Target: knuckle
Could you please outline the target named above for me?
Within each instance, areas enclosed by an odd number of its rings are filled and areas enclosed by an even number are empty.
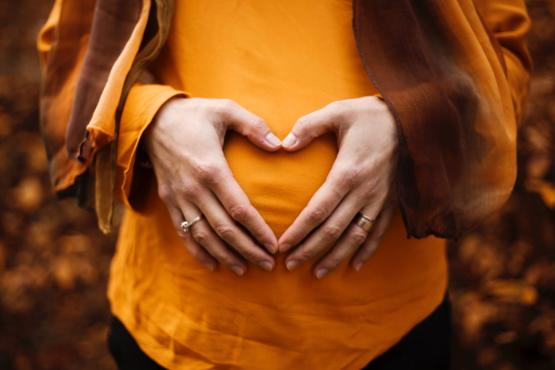
[[[245,205],[241,204],[238,204],[231,206],[229,212],[232,218],[237,221],[243,223],[241,222],[245,222],[248,218],[249,214],[249,209],[250,208]]]
[[[338,118],[344,113],[345,109],[345,105],[343,101],[335,101],[328,103],[325,108],[329,111],[337,118]]]
[[[304,248],[304,249],[298,251],[295,258],[301,261],[306,261],[312,258],[314,254],[315,254],[313,250],[308,248]]]
[[[356,230],[358,231],[351,232],[353,233],[350,236],[350,238],[354,244],[359,245],[360,245],[367,239],[367,235],[365,232]]]
[[[339,238],[342,233],[342,232],[341,228],[336,225],[326,225],[322,230],[324,235],[327,239],[331,239],[335,240]]]
[[[198,243],[204,246],[207,243],[208,239],[208,233],[203,230],[197,229],[193,229],[192,231],[191,229],[193,239]]]
[[[344,195],[346,191],[345,191],[340,183],[334,182],[333,182],[329,188],[329,189],[332,194],[334,198],[339,199],[343,198]]]
[[[252,128],[254,132],[258,132],[257,133],[266,131],[266,125],[262,118],[258,117],[255,117],[251,123]]]
[[[361,172],[359,168],[355,167],[349,167],[344,169],[340,172],[339,181],[341,185],[342,186],[346,188],[351,188],[358,184],[360,182],[361,178]]]
[[[222,239],[227,240],[232,240],[234,236],[234,229],[230,225],[223,223],[218,224],[214,225],[214,230]]]
[[[158,186],[158,195],[161,200],[167,203],[171,198],[172,192],[170,187],[165,185],[161,185],[163,186]]]
[[[179,187],[179,193],[185,196],[186,198],[191,199],[195,199],[198,194],[200,190],[200,186],[198,183],[191,181],[186,181],[188,182],[183,182]]]
[[[374,190],[371,186],[365,185],[363,186],[359,195],[361,203],[366,204],[372,204],[375,200],[375,192]]]
[[[311,140],[315,139],[318,135],[316,131],[310,128],[315,127],[315,125],[311,123],[310,117],[301,117],[296,123],[292,130],[293,134],[299,137],[305,138],[305,140]]]
[[[196,178],[203,182],[214,182],[220,172],[219,166],[217,164],[210,162],[199,162],[194,164],[193,170]]]
[[[268,130],[266,125],[262,119],[260,118],[255,118],[249,123],[247,128],[245,134],[249,139],[254,140],[258,139],[265,134]]]
[[[326,209],[320,206],[321,207],[316,207],[312,209],[309,213],[308,217],[311,222],[316,223],[320,223],[325,219],[327,214]]]
[[[308,118],[306,117],[301,117],[296,122],[293,130],[295,134],[301,134],[307,125],[308,123]]]

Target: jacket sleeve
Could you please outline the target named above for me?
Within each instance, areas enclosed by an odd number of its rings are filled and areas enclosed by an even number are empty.
[[[457,238],[474,227],[502,206],[511,194],[517,174],[516,147],[517,123],[522,111],[528,85],[530,62],[526,46],[526,37],[530,23],[523,0],[393,1],[373,1],[355,0],[354,28],[357,33],[357,43],[367,71],[395,118],[399,140],[395,185],[408,237],[420,238],[433,235],[443,238]]]
[[[476,5],[480,14],[482,15],[485,25],[491,33],[500,47],[503,60],[505,64],[506,77],[508,81],[517,117],[519,123],[523,113],[524,102],[527,95],[531,66],[531,60],[527,46],[527,36],[531,22],[527,12],[524,0],[476,0]]]
[[[420,101],[419,105],[424,108],[430,101],[438,105],[430,110],[433,114],[424,117],[424,126],[412,125],[415,121],[405,120],[402,126],[407,152],[400,176],[402,189],[399,193],[408,236],[419,237],[433,235],[445,238],[457,238],[469,231],[502,206],[511,194],[517,174],[517,133],[528,88],[531,63],[527,47],[527,39],[530,23],[524,0],[474,0],[474,13],[470,2],[457,2],[463,12],[457,13],[456,7],[451,10],[452,43],[466,54],[462,58],[453,57],[456,62],[452,77],[447,72],[443,76],[444,81],[452,80],[442,85],[442,79],[435,86],[441,86],[440,93],[449,98],[441,103],[441,99],[433,100],[434,93],[420,95],[429,100]],[[454,107],[453,115],[433,115],[442,111],[444,102]],[[472,34],[465,29],[465,20],[474,28]],[[485,36],[480,28],[480,22],[484,28]],[[416,181],[411,181],[411,170]],[[469,37],[461,37],[466,31]]]
[[[45,143],[49,160],[51,179],[57,194],[73,195],[79,178],[93,167],[96,153],[114,141],[117,135],[116,122],[119,108],[127,93],[129,76],[147,43],[144,37],[147,24],[151,14],[151,0],[56,0],[47,21],[39,32],[37,43],[41,65],[40,118],[41,132]]]
[[[123,202],[129,204],[124,192],[118,189],[129,189],[133,159],[142,132],[160,106],[168,99],[181,93],[167,86],[140,84],[138,78],[149,62],[155,59],[163,46],[169,30],[172,8],[170,0],[56,0],[48,19],[39,33],[37,43],[41,65],[40,124],[49,160],[50,177],[57,195],[76,197],[82,206],[95,208],[101,231],[108,232],[113,231],[116,195],[123,195]]]
[[[72,159],[66,149],[65,140],[66,130],[70,115],[73,97],[83,60],[88,44],[87,40],[90,30],[94,5],[93,1],[84,0],[80,2],[73,1],[56,0],[47,20],[39,32],[37,39],[37,46],[41,70],[40,113],[40,127],[49,162],[49,174],[54,190],[61,196],[68,195],[75,179],[86,170],[82,163]],[[78,22],[73,19],[72,14],[81,14]]]

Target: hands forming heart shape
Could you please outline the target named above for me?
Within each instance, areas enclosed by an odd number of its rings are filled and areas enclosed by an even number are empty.
[[[392,187],[398,141],[394,118],[383,101],[373,96],[336,101],[299,119],[283,142],[271,132],[264,120],[229,99],[173,98],[164,105],[146,131],[144,141],[157,178],[159,196],[165,204],[179,236],[185,240],[185,245],[191,255],[213,271],[220,263],[239,275],[245,274],[248,261],[270,272],[275,266],[274,253],[289,252],[285,262],[288,270],[292,270],[304,263],[322,255],[313,268],[315,276],[320,279],[348,259],[355,270],[359,270],[377,248],[390,222],[395,206],[395,196]],[[242,134],[258,147],[268,151],[286,150],[292,152],[302,149],[315,138],[332,131],[337,139],[339,150],[335,161],[325,181],[298,216],[278,240],[232,175],[222,150],[225,134],[230,129]],[[352,221],[360,213],[375,221],[368,232]],[[198,222],[186,233],[180,226],[184,220],[191,220],[203,214],[207,222]]]

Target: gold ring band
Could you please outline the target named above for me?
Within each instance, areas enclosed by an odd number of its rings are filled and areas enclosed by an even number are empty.
[[[371,219],[371,218],[359,212],[354,220],[354,224],[361,228],[366,232],[369,233],[375,221],[375,219]]]

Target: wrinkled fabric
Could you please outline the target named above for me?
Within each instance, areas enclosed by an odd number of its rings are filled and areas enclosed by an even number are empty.
[[[86,122],[83,140],[94,149],[83,163],[68,154],[66,140],[69,118],[85,55],[92,52],[88,43],[94,3],[58,1],[38,40],[45,80],[42,97],[42,128],[49,153],[52,177],[58,191],[70,189],[82,175],[91,171],[93,162],[107,163],[99,173],[111,171],[110,161],[100,161],[94,156],[117,139],[115,191],[127,207],[111,272],[109,294],[112,310],[127,326],[146,353],[168,368],[204,369],[211,368],[293,369],[302,368],[357,369],[391,346],[440,302],[446,287],[445,245],[439,238],[407,239],[404,234],[420,238],[430,234],[453,238],[500,206],[509,194],[517,165],[514,160],[516,123],[526,93],[529,64],[524,39],[529,23],[522,0],[475,1],[404,1],[355,0],[353,15],[350,1],[221,2],[188,0],[177,2],[167,46],[152,67],[157,83],[136,83],[128,93],[118,128],[115,114],[124,90],[126,70],[132,70],[157,6],[144,2],[130,38],[118,58],[127,66],[117,74],[117,83],[107,83],[100,95],[111,96],[109,104],[96,104],[94,112],[101,120]],[[397,177],[402,215],[397,214],[377,254],[359,274],[344,266],[322,281],[315,280],[308,265],[291,274],[285,271],[281,254],[275,271],[268,273],[251,266],[246,276],[240,279],[226,270],[209,273],[186,253],[157,194],[152,172],[135,164],[142,134],[162,104],[176,96],[231,97],[263,117],[282,138],[297,117],[336,99],[381,93],[395,115],[401,143]],[[265,154],[237,135],[229,135],[224,151],[236,178],[277,235],[285,229],[323,180],[337,152],[332,137],[324,137],[297,154]],[[91,135],[99,126],[106,135]]]
[[[57,0],[45,25],[41,30],[37,41],[42,67],[42,86],[40,98],[40,123],[47,150],[51,180],[55,191],[61,196],[75,196],[81,206],[95,208],[99,227],[105,233],[112,231],[114,225],[115,187],[118,127],[122,104],[133,82],[138,76],[145,62],[155,57],[163,43],[169,24],[161,22],[161,18],[166,20],[171,12],[171,2],[167,0],[156,0],[153,7],[150,0],[89,0],[85,1]]]
[[[400,147],[396,181],[400,203],[409,236],[422,237],[432,234],[444,238],[458,237],[501,206],[510,195],[516,178],[516,127],[528,81],[529,59],[524,37],[530,26],[523,0],[477,1],[478,9],[472,1],[445,0],[401,1],[376,0],[372,1],[355,0],[355,32],[368,73],[395,114],[399,133]],[[481,12],[490,22],[491,32],[484,27]]]
[[[355,0],[353,28],[359,52],[367,73],[395,115],[401,144],[396,180],[399,198],[408,237],[423,237],[430,234],[446,238],[458,237],[500,207],[510,194],[516,175],[515,145],[516,127],[527,90],[530,62],[524,39],[530,24],[523,0],[473,1],[469,0],[413,1]],[[43,88],[41,96],[41,125],[49,159],[51,179],[57,192],[87,199],[95,197],[101,225],[108,232],[111,212],[98,209],[114,208],[112,197],[97,193],[114,192],[112,180],[91,190],[86,178],[95,179],[92,163],[95,155],[117,137],[116,110],[126,95],[123,89],[125,76],[137,63],[136,54],[157,29],[148,26],[158,12],[159,24],[169,25],[171,0],[159,0],[152,6],[148,0],[89,1],[57,0],[49,20],[39,35],[38,45],[43,65]],[[108,47],[96,47],[89,42],[90,34],[96,40],[113,28],[118,35],[130,34],[127,43],[120,37]],[[114,175],[104,173],[115,171],[115,155],[103,155],[97,176],[113,179]]]
[[[138,138],[167,99],[181,94],[188,97],[229,98],[264,118],[274,133],[283,139],[298,118],[335,100],[376,94],[362,66],[351,30],[352,9],[349,1],[322,1],[315,9],[300,1],[222,3],[218,0],[189,0],[177,3],[170,34],[165,48],[150,69],[157,84],[137,84],[130,92],[122,115],[118,167],[124,170],[121,196],[128,205],[111,271],[109,294],[112,311],[124,323],[146,353],[165,367],[190,369],[217,368],[268,369],[359,368],[392,345],[414,325],[428,315],[442,301],[446,286],[445,242],[436,238],[406,241],[399,213],[395,216],[394,224],[375,259],[359,274],[345,264],[323,281],[315,280],[309,263],[291,274],[284,269],[284,254],[277,255],[277,268],[269,274],[252,265],[244,278],[238,278],[222,267],[214,274],[201,266],[185,251],[163,204],[157,195],[153,175],[136,163],[141,144]],[[238,133],[230,132],[226,135],[224,154],[234,176],[254,206],[278,236],[287,228],[325,179],[338,153],[335,139],[331,134],[317,139],[305,149],[297,153],[268,153],[257,148]]]
[[[91,166],[94,153],[112,141],[115,136],[115,114],[126,76],[130,70],[143,38],[150,8],[150,1],[128,0],[109,1],[105,0],[57,0],[46,23],[40,32],[37,43],[42,65],[41,126],[50,162],[51,177],[56,191],[64,191],[74,185],[75,179]]]

